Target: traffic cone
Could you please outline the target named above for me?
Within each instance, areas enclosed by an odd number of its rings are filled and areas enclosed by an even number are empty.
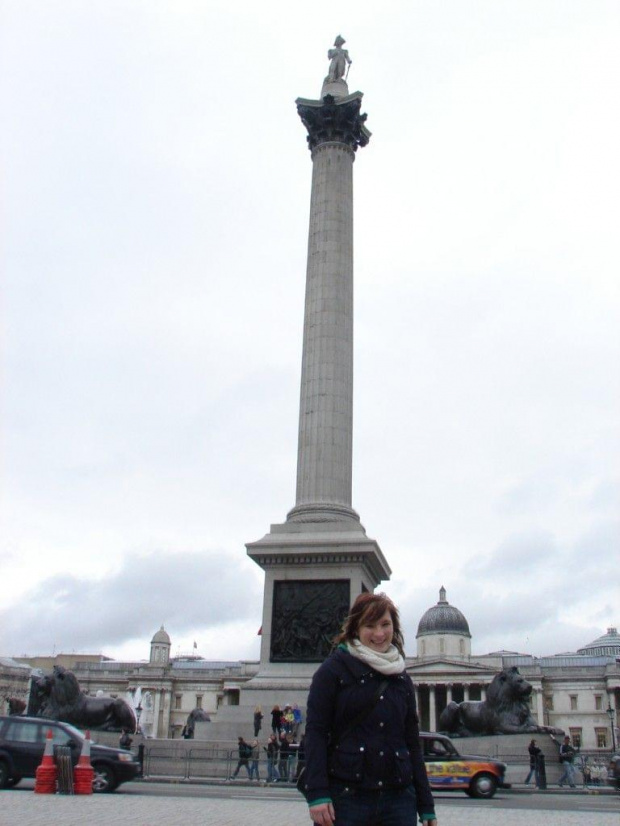
[[[35,777],[35,793],[44,794],[55,794],[56,790],[57,768],[54,761],[53,750],[52,731],[48,730],[42,762],[36,770]]]
[[[94,771],[90,761],[91,745],[90,732],[87,731],[80,756],[77,764],[74,769],[74,793],[86,795],[93,793],[93,787]]]

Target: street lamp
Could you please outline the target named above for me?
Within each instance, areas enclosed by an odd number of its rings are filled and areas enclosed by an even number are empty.
[[[612,708],[610,702],[608,702],[608,708],[606,712],[610,720],[610,724],[612,737],[612,750],[614,754],[616,751],[615,724],[616,710]]]
[[[140,701],[138,705],[135,709],[137,725],[137,733],[140,733],[140,720],[143,709]]]

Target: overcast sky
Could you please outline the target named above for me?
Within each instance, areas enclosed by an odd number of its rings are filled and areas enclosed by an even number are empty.
[[[357,153],[355,165],[355,376],[353,504],[394,570],[384,588],[402,608],[408,653],[413,654],[419,616],[437,601],[440,585],[469,621],[475,654],[502,648],[541,655],[576,649],[620,622],[618,568],[620,357],[620,113],[620,4],[615,0],[425,0],[292,3],[219,0],[0,0],[0,89],[2,108],[2,509],[0,655],[100,652],[119,658],[147,658],[151,636],[163,623],[173,639],[172,654],[197,648],[206,658],[258,658],[264,574],[245,555],[244,543],[259,539],[294,506],[297,427],[311,161],[294,100],[319,96],[333,38],[341,32],[353,59],[348,88],[362,91],[372,142]]]

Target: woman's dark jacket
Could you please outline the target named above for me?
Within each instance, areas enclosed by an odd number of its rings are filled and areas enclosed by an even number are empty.
[[[309,802],[330,799],[330,782],[338,781],[368,789],[402,788],[413,784],[416,793],[418,813],[430,814],[434,812],[434,804],[426,774],[419,737],[419,730],[414,689],[407,673],[386,677],[339,647],[319,668],[314,676],[308,697],[305,747],[306,755],[305,785]],[[380,683],[385,678],[389,683],[372,709],[358,726],[343,738],[340,736],[360,713],[370,706]]]

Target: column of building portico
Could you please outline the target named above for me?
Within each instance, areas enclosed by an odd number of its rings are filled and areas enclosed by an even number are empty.
[[[429,731],[437,731],[436,706],[436,694],[435,685],[429,685]]]
[[[465,684],[463,685],[464,697],[464,701],[469,701],[470,697],[470,686],[469,684]]]
[[[447,704],[448,704],[453,701],[452,700],[452,693],[453,685],[449,683],[446,687],[446,696]]]
[[[486,700],[487,692],[487,687],[484,685],[482,685],[481,688],[481,699],[482,701]]]
[[[536,708],[537,722],[540,726],[544,725],[544,713],[543,692],[542,688],[535,688]]]

